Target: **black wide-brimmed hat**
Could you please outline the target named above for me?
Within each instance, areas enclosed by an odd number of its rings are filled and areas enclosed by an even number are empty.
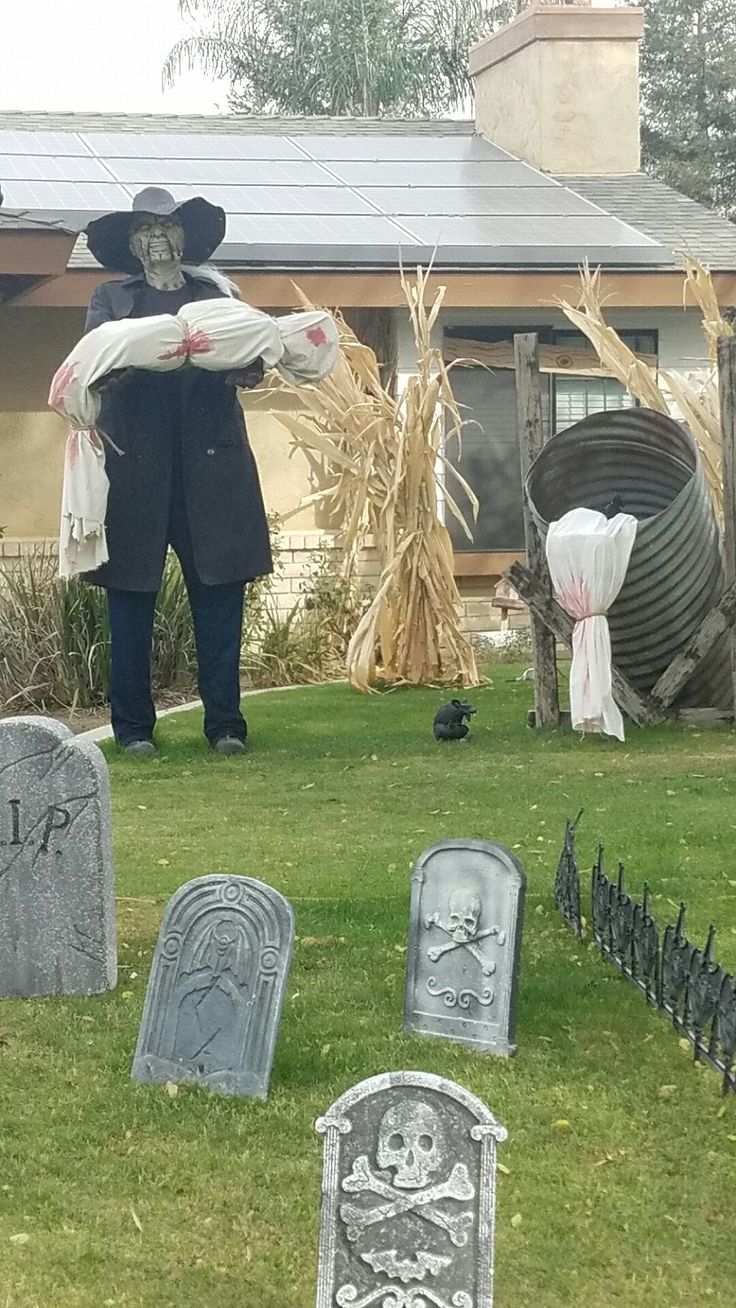
[[[130,252],[129,243],[133,222],[143,215],[176,218],[183,228],[185,240],[183,263],[200,264],[206,261],[221,243],[225,235],[226,219],[224,210],[198,196],[178,204],[167,190],[157,187],[147,187],[134,197],[131,211],[117,211],[91,221],[86,228],[89,249],[100,264],[113,271],[133,274],[141,272],[141,262]]]

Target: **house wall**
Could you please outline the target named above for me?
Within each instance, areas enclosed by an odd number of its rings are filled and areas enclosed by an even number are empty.
[[[626,310],[610,306],[605,309],[606,320],[616,329],[655,330],[659,333],[659,361],[661,367],[686,371],[707,365],[708,351],[698,311],[693,309]],[[574,330],[560,310],[541,308],[517,310],[485,310],[479,309],[447,310],[442,314],[434,334],[434,343],[440,347],[444,329],[464,327],[508,327],[510,336],[516,330],[546,326]],[[398,316],[397,329],[398,365],[400,372],[410,373],[416,364],[416,352],[408,315]],[[575,279],[571,277],[569,298],[574,302],[576,291]]]
[[[51,376],[82,333],[84,316],[81,310],[0,306],[0,523],[6,539],[0,542],[0,567],[13,567],[23,555],[57,536],[65,423],[45,407]],[[306,460],[298,453],[289,457],[290,439],[274,412],[255,409],[253,395],[246,399],[246,417],[269,512],[287,514],[311,488]],[[661,365],[685,370],[704,364],[705,346],[696,311],[610,311],[607,315],[613,326],[658,330]],[[335,549],[333,538],[319,531],[311,508],[289,519],[278,541],[283,565],[275,580],[278,606],[286,610],[294,604],[317,554]],[[523,327],[552,325],[562,327],[568,322],[560,312],[545,310],[445,311],[435,332],[435,342],[441,346],[444,328],[484,326]],[[500,578],[477,577],[460,579],[464,621],[467,631],[483,632],[499,627],[501,613],[492,603]],[[397,310],[396,323],[399,383],[415,369],[416,357],[408,315]],[[360,566],[368,580],[377,573],[376,553],[368,551]]]

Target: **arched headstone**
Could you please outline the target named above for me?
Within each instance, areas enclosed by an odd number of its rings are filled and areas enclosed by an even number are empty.
[[[473,839],[447,839],[432,846],[421,855],[413,872],[407,964],[404,1028],[409,1032],[454,1039],[476,1049],[508,1056],[515,1052],[516,1007],[521,950],[526,876],[518,860],[500,845]]]
[[[178,890],[166,908],[152,966],[132,1074],[140,1082],[195,1083],[227,1094],[262,1097],[267,1094],[294,939],[294,917],[290,904],[279,892],[256,880],[240,876],[214,875],[193,879]]]
[[[317,1300],[317,1308],[489,1308],[493,1301],[496,1146],[508,1134],[479,1099],[457,1084],[427,1073],[393,1072],[365,1080],[340,1097],[315,1126],[325,1138]]]
[[[77,737],[60,722],[40,716],[24,716],[0,720],[0,996],[86,996],[110,990],[116,985],[115,893],[112,853],[109,777],[104,757],[97,745]]]

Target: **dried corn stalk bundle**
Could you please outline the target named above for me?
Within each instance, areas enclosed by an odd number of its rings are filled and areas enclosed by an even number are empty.
[[[592,273],[587,267],[581,270],[581,294],[577,307],[561,299],[556,302],[568,318],[592,343],[604,367],[623,384],[633,397],[645,406],[687,422],[698,447],[717,516],[722,520],[723,494],[721,466],[720,413],[717,380],[714,367],[716,343],[719,335],[732,334],[733,328],[722,318],[708,270],[690,257],[686,261],[685,298],[690,293],[701,310],[712,363],[711,369],[685,374],[663,371],[659,374],[630,350],[605,320],[603,311],[605,302],[601,292],[599,272]]]
[[[669,413],[667,402],[658,385],[656,373],[622,342],[616,331],[606,323],[603,313],[604,299],[601,292],[600,271],[592,272],[586,267],[580,270],[581,291],[578,305],[574,306],[560,298],[556,302],[567,317],[591,342],[602,364],[611,375],[617,378],[632,395],[647,407],[663,413]]]
[[[397,399],[384,388],[375,354],[360,344],[345,323],[341,323],[342,349],[337,369],[321,384],[299,389],[304,413],[278,415],[309,459],[319,489],[302,503],[325,505],[342,528],[346,576],[351,574],[360,551],[371,536],[380,558],[381,573],[376,592],[351,641],[347,657],[348,678],[355,688],[366,693],[377,675],[392,683],[475,685],[479,679],[473,651],[459,624],[460,598],[454,576],[452,543],[438,512],[438,480],[444,469],[465,490],[475,515],[478,503],[469,487],[443,457],[446,438],[460,435],[463,422],[451,389],[448,370],[430,338],[445,296],[441,289],[429,308],[426,303],[428,275],[420,271],[414,283],[402,278],[417,346],[418,368]],[[445,506],[471,535],[448,485],[442,488]]]
[[[685,260],[686,270],[684,293],[684,303],[687,304],[688,296],[692,298],[701,310],[703,329],[709,342],[711,363],[715,368],[717,360],[717,344],[719,337],[734,335],[734,327],[722,315],[709,271],[694,258],[687,256]]]

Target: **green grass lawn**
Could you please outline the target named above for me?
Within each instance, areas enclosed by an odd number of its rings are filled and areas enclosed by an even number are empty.
[[[727,730],[631,729],[626,745],[562,733],[535,736],[524,727],[532,691],[503,666],[473,699],[479,709],[471,741],[439,747],[431,737],[431,720],[442,694],[421,690],[361,698],[340,685],[253,698],[248,710],[252,743],[248,759],[216,759],[203,746],[198,713],[163,721],[157,760],[137,764],[111,753],[119,906],[120,982],[114,995],[83,1001],[0,1002],[0,1308],[307,1308],[314,1303],[321,1152],[312,1122],[347,1086],[386,1069],[420,1069],[449,1076],[479,1094],[509,1131],[499,1178],[496,1297],[499,1308],[640,1308],[684,1308],[703,1301],[730,1308],[736,1303],[736,1096],[723,1107],[717,1075],[694,1065],[665,1020],[561,925],[550,898],[566,817],[586,807],[578,843],[583,866],[591,863],[598,838],[628,866],[632,890],[649,878],[655,912],[663,926],[685,897],[693,939],[715,921],[719,961],[736,970],[736,736]],[[265,1104],[137,1085],[128,1079],[154,942],[166,900],[180,884],[199,874],[225,871],[255,876],[282,890],[296,908],[297,942],[269,1098]],[[517,1054],[511,1062],[400,1034],[411,864],[424,847],[444,836],[485,837],[514,848],[529,873]]]

